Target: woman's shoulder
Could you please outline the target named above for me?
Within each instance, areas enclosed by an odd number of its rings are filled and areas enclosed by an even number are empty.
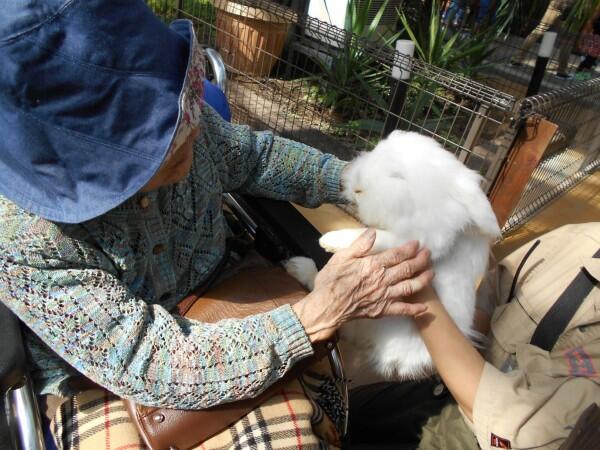
[[[238,147],[242,142],[252,138],[251,128],[247,125],[232,123],[223,119],[223,118],[210,104],[203,103],[202,109],[201,128],[201,133],[206,137],[208,141],[227,145],[238,144],[234,147]]]
[[[6,198],[0,195],[0,242],[3,246],[11,244],[18,246],[29,242],[40,241],[47,239],[52,240],[60,234],[59,228],[49,221],[28,212]]]
[[[35,265],[41,268],[51,266],[60,260],[62,266],[66,262],[76,265],[87,265],[91,263],[99,263],[101,258],[90,243],[88,234],[82,226],[77,224],[61,224],[50,221],[30,213],[4,197],[0,195],[0,258],[7,259],[26,265]]]

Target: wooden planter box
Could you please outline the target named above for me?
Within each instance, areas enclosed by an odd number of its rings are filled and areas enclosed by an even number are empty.
[[[293,22],[290,18],[280,16],[259,8],[251,7],[227,0],[215,0],[214,4],[216,11],[216,39],[217,47],[227,65],[245,74],[258,77],[264,77],[268,76],[284,48],[289,29]]]

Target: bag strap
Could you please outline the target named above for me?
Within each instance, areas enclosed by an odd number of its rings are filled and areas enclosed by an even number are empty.
[[[557,341],[587,296],[592,290],[597,283],[596,279],[590,275],[587,271],[582,269],[540,321],[532,337],[530,343],[546,351],[551,351]],[[600,249],[592,256],[595,258],[600,258]]]
[[[528,250],[525,255],[520,262],[518,267],[513,278],[512,284],[508,296],[507,303],[511,302],[514,296],[514,292],[522,270],[526,262],[529,258],[533,252],[538,246],[542,242],[538,238],[534,243]]]

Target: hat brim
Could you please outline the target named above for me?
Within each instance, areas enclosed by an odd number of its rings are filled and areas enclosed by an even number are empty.
[[[80,223],[97,217],[121,204],[141,189],[159,169],[169,149],[178,146],[199,123],[203,92],[204,60],[203,51],[198,44],[191,22],[179,19],[168,27],[153,15],[141,1],[126,2],[127,14],[114,14],[113,20],[103,20],[110,3],[102,0],[75,1],[50,23],[44,23],[22,38],[0,48],[0,64],[7,68],[0,81],[12,95],[0,108],[0,130],[4,138],[0,146],[0,193],[26,210],[52,221],[68,223]],[[132,37],[131,16],[136,17],[136,35]],[[121,47],[113,48],[117,39],[125,35],[130,39],[120,41]],[[83,20],[91,28],[81,35]],[[131,10],[132,4],[140,9],[134,15]],[[64,37],[59,43],[55,38],[57,33]],[[85,41],[93,35],[93,42]]]

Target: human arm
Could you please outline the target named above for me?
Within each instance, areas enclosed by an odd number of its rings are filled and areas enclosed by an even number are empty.
[[[472,403],[466,406],[459,400],[482,449],[493,449],[505,444],[517,448],[557,448],[570,432],[578,417],[590,403],[600,398],[600,386],[597,368],[600,355],[597,287],[590,292],[556,345],[549,352],[529,343],[541,319],[579,272],[583,270],[597,281],[600,274],[598,260],[592,256],[599,245],[598,224],[590,223],[560,228],[540,238],[539,242],[526,244],[501,261],[483,285],[496,307],[492,321],[492,333]],[[459,365],[465,363],[464,354],[453,349],[452,345],[448,347],[448,357],[456,358]],[[458,366],[458,372],[465,378],[465,384],[473,386],[471,369]],[[435,301],[435,297],[429,294],[420,296],[419,301]],[[460,396],[452,386],[448,384],[453,395]],[[453,381],[461,381],[456,373]],[[435,364],[439,357],[432,354]]]
[[[338,203],[343,201],[340,195],[340,180],[341,172],[347,163],[303,144],[274,135],[270,132],[254,132],[247,126],[231,124],[222,120],[211,108],[205,105],[203,112],[202,134],[195,148],[197,157],[201,159],[209,158],[217,169],[223,192],[239,192],[257,196],[298,202],[306,206],[316,206],[324,202]]]
[[[514,448],[536,448],[562,442],[570,433],[570,429],[584,409],[595,399],[600,399],[600,385],[591,378],[573,377],[566,371],[561,374],[552,373],[544,368],[563,364],[569,352],[556,352],[549,354],[532,345],[522,345],[518,356],[521,364],[528,361],[526,366],[505,373],[486,361],[462,334],[439,301],[431,295],[432,299],[422,302],[428,307],[427,313],[415,319],[418,328],[439,373],[475,433],[479,444],[483,450],[498,448],[492,442],[510,441]],[[575,360],[581,355],[600,355],[600,340],[593,345],[571,351]]]
[[[437,297],[432,288],[427,288],[419,295],[420,303],[427,306],[427,312],[415,318],[415,323],[441,377],[466,416],[472,420],[474,403],[484,365],[484,359],[461,332]]]
[[[365,288],[365,281],[381,281],[383,285],[370,288],[382,289],[395,283],[394,277],[372,278],[368,274],[355,274],[362,267],[370,267],[375,263],[388,263],[392,272],[393,262],[374,258],[350,258],[340,265],[347,272],[341,276],[335,266],[323,272],[337,274],[336,298],[323,296],[307,305],[299,315],[304,315],[301,323],[289,306],[242,320],[229,320],[214,324],[206,324],[171,315],[163,308],[134,295],[113,263],[79,225],[60,227],[20,212],[8,219],[3,218],[0,236],[0,298],[59,356],[89,378],[117,394],[143,404],[185,408],[201,408],[229,401],[255,396],[285,373],[295,362],[312,353],[311,340],[315,342],[329,336],[349,310],[339,307],[353,300],[345,293],[354,287],[358,304],[364,300],[373,303],[373,297],[359,291]],[[424,270],[413,257],[406,262],[419,274]],[[325,323],[329,333],[315,334],[312,329],[320,323]],[[353,281],[345,291],[339,289],[349,277]],[[403,289],[417,289],[407,275],[409,285]],[[317,291],[324,294],[334,290],[325,287]],[[404,274],[411,272],[397,261]],[[358,318],[364,309],[353,312]],[[421,253],[421,264],[427,262]],[[414,244],[411,256],[417,251]]]
[[[312,353],[312,347],[301,325],[289,306],[242,320],[229,320],[214,324],[206,324],[171,315],[160,305],[147,303],[132,293],[104,253],[96,248],[77,227],[69,227],[68,237],[51,224],[19,215],[13,223],[3,222],[3,236],[0,243],[0,298],[55,352],[77,370],[114,393],[143,404],[183,408],[200,408],[256,395],[281,376],[297,361]]]

